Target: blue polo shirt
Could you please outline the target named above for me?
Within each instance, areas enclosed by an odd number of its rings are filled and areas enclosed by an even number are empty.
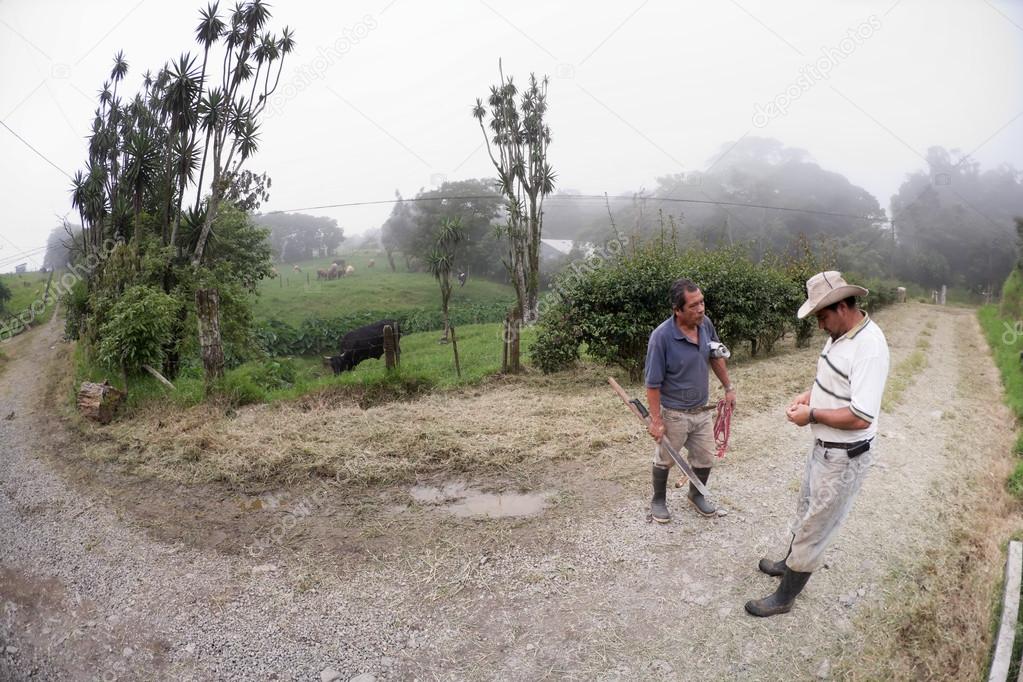
[[[649,339],[645,368],[645,383],[647,387],[660,389],[662,406],[674,409],[690,409],[706,405],[709,397],[709,341],[720,341],[710,318],[705,315],[698,328],[698,344],[695,344],[684,335],[675,323],[674,317],[670,317],[659,325],[652,333]]]

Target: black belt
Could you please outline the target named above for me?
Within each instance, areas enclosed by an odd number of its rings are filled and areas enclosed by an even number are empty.
[[[851,443],[835,442],[824,441],[820,439],[816,439],[816,445],[830,449],[839,449],[846,450],[849,457],[853,458],[858,456],[869,450],[871,445],[872,439],[865,440]]]

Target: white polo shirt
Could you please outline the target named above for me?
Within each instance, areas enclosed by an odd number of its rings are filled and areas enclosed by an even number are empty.
[[[865,313],[862,321],[836,340],[828,339],[818,361],[817,373],[810,397],[809,407],[819,409],[850,408],[853,414],[870,423],[865,429],[843,430],[820,424],[811,424],[813,437],[824,441],[850,443],[873,438],[877,431],[877,421],[889,368],[890,355],[885,336],[879,327]]]

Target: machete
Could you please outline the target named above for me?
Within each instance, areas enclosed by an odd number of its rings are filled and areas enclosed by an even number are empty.
[[[680,468],[685,475],[698,491],[706,496],[710,496],[710,492],[699,479],[689,464],[670,444],[666,438],[662,438],[659,445],[666,450],[671,458]],[[608,381],[613,389],[639,420],[648,426],[651,421],[650,413],[645,406],[638,398],[630,399],[625,391],[612,377],[608,377]]]

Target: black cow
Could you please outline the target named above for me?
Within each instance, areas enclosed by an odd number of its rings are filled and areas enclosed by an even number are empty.
[[[341,340],[341,354],[329,358],[330,367],[335,375],[351,370],[364,360],[370,358],[379,359],[384,353],[384,326],[391,326],[394,334],[396,356],[400,357],[400,330],[396,320],[382,320],[353,330],[345,334]]]

